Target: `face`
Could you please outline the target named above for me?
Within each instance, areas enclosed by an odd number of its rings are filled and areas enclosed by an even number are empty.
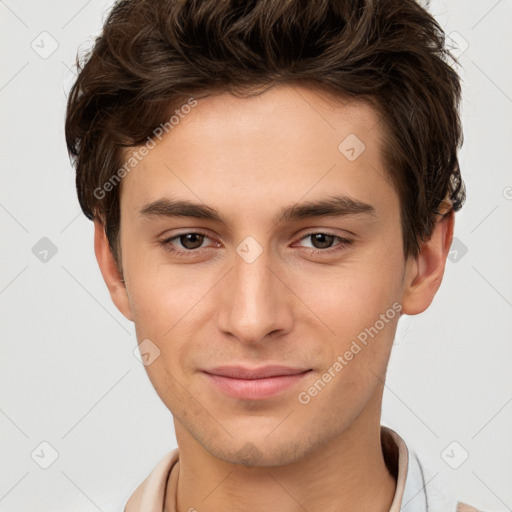
[[[363,102],[343,102],[306,87],[277,86],[253,98],[237,98],[226,93],[201,99],[122,182],[120,244],[128,307],[122,312],[134,321],[139,344],[144,340],[160,355],[145,368],[157,392],[174,417],[177,437],[189,436],[210,453],[228,462],[264,465],[284,464],[296,461],[346,432],[369,407],[377,408],[403,296],[405,270],[398,196],[386,173],[381,156],[382,127],[374,110]],[[297,375],[265,379],[260,382],[214,376],[217,367],[230,366],[257,369],[270,365],[286,366]]]

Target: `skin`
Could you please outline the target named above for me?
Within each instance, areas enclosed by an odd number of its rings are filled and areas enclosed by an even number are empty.
[[[376,112],[365,103],[343,101],[306,86],[276,86],[253,98],[237,98],[227,93],[204,98],[122,181],[120,243],[124,284],[99,221],[95,221],[95,248],[98,262],[114,303],[124,316],[134,322],[139,342],[149,338],[162,353],[145,369],[159,396],[172,413],[180,452],[176,510],[219,511],[260,510],[303,511],[389,511],[397,483],[385,466],[380,441],[380,417],[385,374],[398,321],[398,314],[306,405],[296,397],[315,382],[350,348],[352,341],[397,302],[408,315],[419,314],[430,305],[441,282],[453,233],[454,213],[440,218],[431,237],[416,258],[404,259],[398,197],[385,170],[380,150],[383,130]],[[265,400],[241,400],[224,395],[200,370],[221,364],[242,364],[252,367],[275,363],[312,370],[296,386]],[[375,215],[357,214],[274,222],[274,217],[283,207],[324,198],[340,193],[374,206]],[[182,217],[144,216],[140,212],[148,204],[161,198],[186,199],[217,209],[225,222]],[[365,152],[351,162],[337,148],[350,133],[365,143]],[[250,235],[262,247],[262,253],[249,264],[235,250]],[[328,237],[326,245],[314,244],[312,233],[330,233],[353,241],[338,251],[340,240]],[[162,240],[197,230],[208,234],[192,243],[179,237],[163,246]],[[176,256],[165,247],[185,251],[198,246],[193,256]],[[312,248],[325,253],[310,254]]]

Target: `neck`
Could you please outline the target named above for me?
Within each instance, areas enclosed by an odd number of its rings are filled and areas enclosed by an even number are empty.
[[[395,494],[396,480],[387,469],[382,450],[380,435],[380,414],[369,414],[366,409],[342,435],[333,439],[311,454],[295,463],[281,466],[257,467],[247,467],[230,463],[216,457],[203,449],[175,418],[176,435],[180,442],[180,456],[177,468],[177,497],[171,496],[171,485],[167,488],[166,512],[170,510],[170,503],[176,499],[177,511],[215,512],[221,510],[226,512],[237,511],[278,510],[285,512],[300,512],[318,510],[329,512],[348,510],[355,512],[371,510],[375,512],[388,512]]]

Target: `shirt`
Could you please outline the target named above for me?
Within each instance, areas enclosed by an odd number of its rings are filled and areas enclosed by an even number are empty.
[[[415,452],[409,449],[403,439],[394,430],[381,425],[381,441],[385,460],[388,467],[395,476],[397,481],[395,494],[389,512],[479,512],[478,510],[451,497],[434,482],[435,475],[430,475],[428,469],[421,464]],[[176,512],[175,506],[178,475],[179,448],[176,448],[163,457],[149,475],[135,490],[126,503],[124,512],[164,512],[165,498],[168,484],[171,489],[170,496],[174,499],[168,505],[170,512]]]

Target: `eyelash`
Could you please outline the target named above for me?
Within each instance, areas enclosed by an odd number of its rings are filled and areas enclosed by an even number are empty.
[[[182,256],[186,257],[195,256],[202,253],[206,248],[202,247],[202,248],[186,250],[176,250],[169,244],[174,240],[186,235],[191,234],[201,235],[207,238],[210,238],[208,234],[199,230],[200,231],[185,232],[160,241],[165,250],[176,256]],[[347,239],[326,231],[315,231],[307,234],[300,238],[301,241],[310,237],[316,234],[322,234],[334,237],[340,242],[334,246],[336,248],[318,249],[309,249],[309,254],[312,255],[329,255],[339,251],[345,250],[347,246],[353,243],[353,240]]]

